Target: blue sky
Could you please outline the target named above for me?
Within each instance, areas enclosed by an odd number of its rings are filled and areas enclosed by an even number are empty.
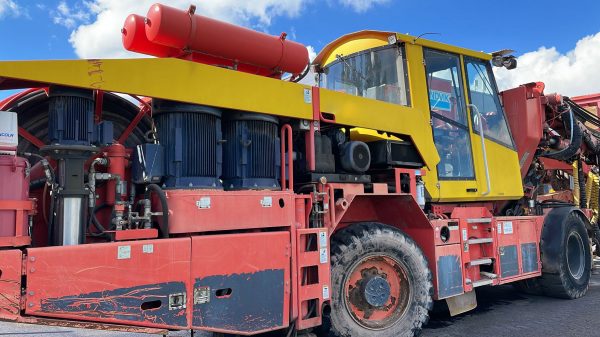
[[[197,4],[199,13],[275,34],[285,31],[300,42],[313,47],[317,52],[330,41],[346,33],[364,29],[390,30],[415,35],[428,32],[437,32],[430,39],[488,52],[506,48],[515,49],[523,58],[518,69],[508,74],[497,74],[502,86],[511,86],[526,81],[542,79],[551,87],[573,94],[588,92],[600,92],[600,65],[590,55],[600,55],[600,22],[591,13],[600,13],[600,1],[570,1],[571,9],[565,9],[565,1],[525,1],[513,2],[483,1],[405,0],[401,1],[385,0],[262,0],[258,1],[214,0],[173,0],[162,2],[184,8],[191,2]],[[144,15],[152,1],[142,0],[0,0],[0,29],[3,46],[0,50],[0,60],[55,59],[86,57],[129,57],[120,46],[119,30],[126,15],[132,12]],[[576,82],[595,74],[597,79]],[[571,83],[564,83],[567,75],[572,76]],[[577,52],[581,44],[585,48]]]

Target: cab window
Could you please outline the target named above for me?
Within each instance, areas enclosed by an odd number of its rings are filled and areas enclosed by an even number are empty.
[[[512,138],[507,123],[504,112],[501,105],[490,64],[482,60],[465,57],[465,64],[470,101],[476,108],[471,111],[474,132],[479,134],[480,130],[479,122],[481,121],[485,138],[486,137],[514,149]]]
[[[406,106],[410,105],[407,82],[407,78],[403,46],[394,45],[377,48],[346,56],[339,55],[336,61],[325,67],[319,77],[320,86],[331,90]]]
[[[474,172],[465,101],[461,72],[460,59],[457,55],[430,49],[425,49],[424,53],[430,106],[434,140],[437,149],[440,156],[440,162],[438,166],[438,178],[443,179],[474,179]]]

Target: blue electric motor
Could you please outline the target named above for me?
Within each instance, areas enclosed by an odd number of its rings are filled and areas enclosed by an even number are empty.
[[[157,139],[164,149],[164,184],[166,188],[218,189],[223,188],[220,179],[222,170],[221,111],[211,107],[157,99],[153,99],[152,103],[153,115],[157,132]]]
[[[226,190],[269,189],[280,189],[279,181],[281,164],[279,129],[277,117],[259,114],[236,112],[228,113],[223,125],[224,147],[223,184]]]

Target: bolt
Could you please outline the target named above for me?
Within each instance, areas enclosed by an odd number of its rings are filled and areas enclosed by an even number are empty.
[[[29,293],[30,296],[33,296],[34,294],[33,290],[32,292],[31,290]]]
[[[29,307],[33,307],[34,305],[34,303],[29,303],[28,305]]]
[[[33,256],[31,256],[30,259],[31,262],[35,262],[36,258]]]
[[[31,268],[30,271],[32,273],[33,273],[37,270],[35,268]]]

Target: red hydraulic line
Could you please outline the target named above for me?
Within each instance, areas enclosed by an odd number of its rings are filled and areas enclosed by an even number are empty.
[[[123,145],[129,136],[137,126],[142,119],[149,111],[147,107],[147,104],[140,109],[140,110],[136,116],[131,122],[121,135],[118,140],[118,144],[119,143]]]
[[[95,117],[94,115],[95,123],[98,124],[102,120],[102,116],[103,102],[104,91],[100,90],[95,90],[96,95],[95,108]]]

